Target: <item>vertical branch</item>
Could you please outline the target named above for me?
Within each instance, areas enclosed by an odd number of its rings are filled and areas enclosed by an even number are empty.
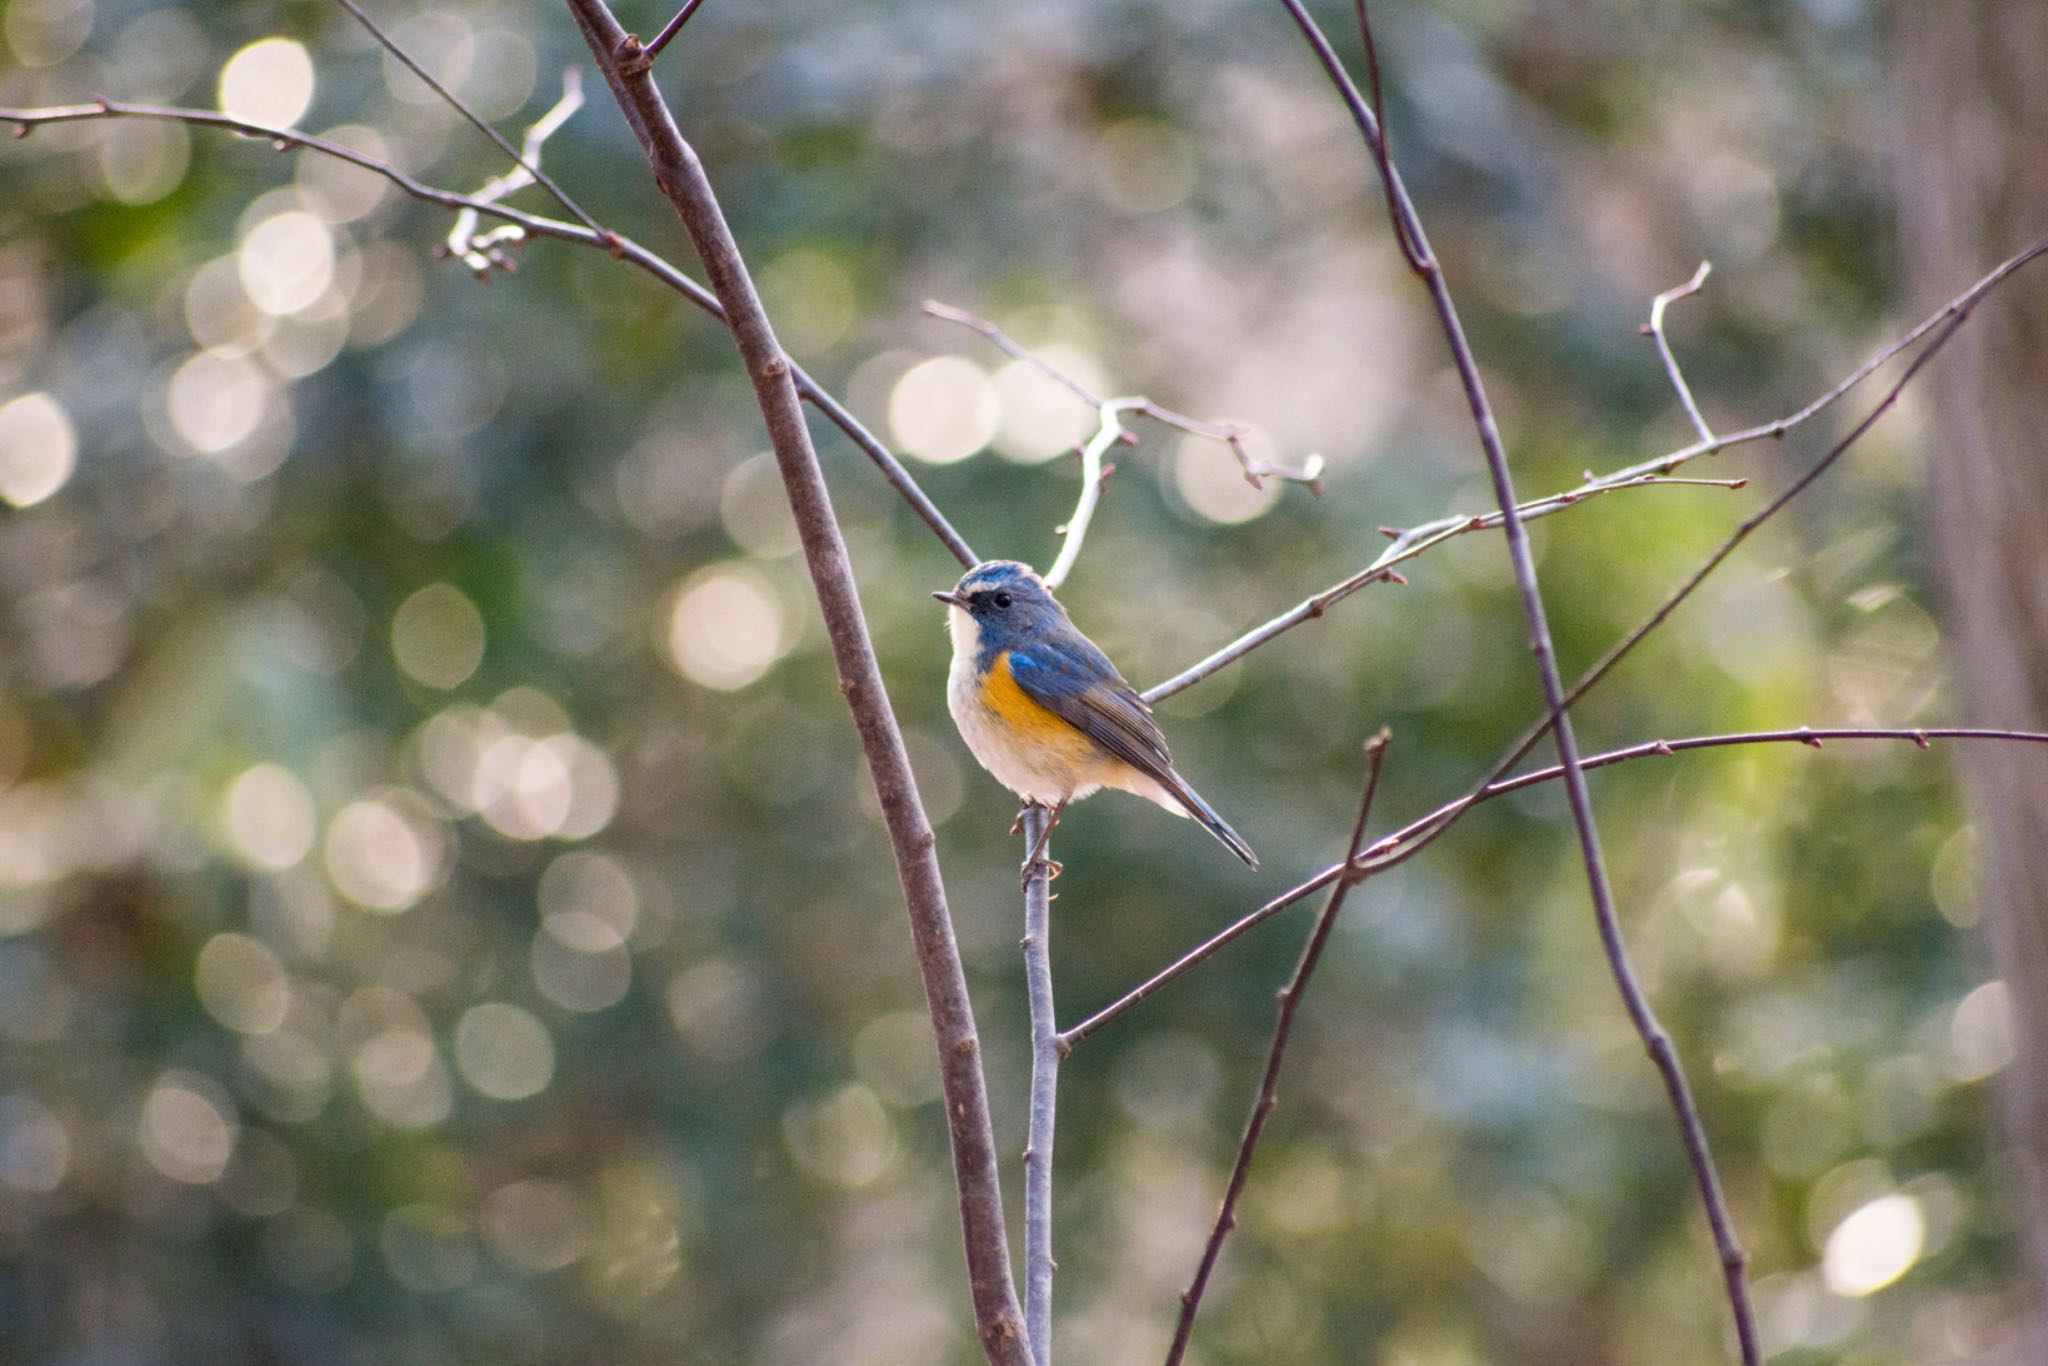
[[[1058,1073],[1065,1052],[1057,1029],[1050,960],[1050,849],[1039,842],[1048,839],[1049,812],[1034,803],[1026,806],[1021,824],[1026,851],[1039,851],[1026,870],[1024,953],[1032,1046],[1032,1064],[1025,1163],[1026,1181],[1025,1323],[1035,1366],[1051,1366],[1052,1286],[1056,1265],[1052,1255],[1052,1178]]]
[[[938,1047],[975,1318],[984,1352],[998,1366],[1030,1366],[1008,1257],[994,1145],[974,1018],[934,849],[934,840],[870,640],[845,545],[801,410],[791,364],[783,353],[695,149],[683,138],[644,64],[634,67],[640,44],[626,34],[604,0],[567,0],[573,15],[648,154],[657,185],[676,209],[704,265],[755,390],[798,529],[840,678],[876,789],[901,880]]]
[[[1603,949],[1628,1014],[1665,1085],[1717,1248],[1744,1366],[1760,1366],[1763,1357],[1746,1275],[1747,1256],[1740,1247],[1694,1097],[1672,1042],[1656,1018],[1629,958],[1601,845],[1533,559],[1498,426],[1459,315],[1412,202],[1387,151],[1382,126],[1300,0],[1281,0],[1344,100],[1390,193],[1397,230],[1412,248],[1411,264],[1428,292],[1460,378],[1493,488],[1538,670]]]
[[[1279,1076],[1300,1003],[1351,888],[1369,875],[1358,864],[1384,760],[1389,733],[1384,729],[1366,744],[1368,776],[1344,862],[1329,899],[1314,926],[1292,977],[1279,994],[1278,1015],[1258,1098],[1250,1115],[1219,1213],[1188,1291],[1182,1297],[1182,1308],[1165,1366],[1179,1366],[1191,1339],[1194,1321],[1226,1237],[1236,1227],[1236,1207],[1247,1180],[1253,1156],[1271,1112],[1277,1105]]]

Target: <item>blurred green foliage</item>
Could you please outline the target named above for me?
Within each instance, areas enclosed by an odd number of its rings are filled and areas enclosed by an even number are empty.
[[[935,1069],[895,880],[750,396],[719,328],[603,253],[536,242],[487,289],[433,250],[449,217],[306,157],[204,131],[124,122],[43,129],[0,152],[0,417],[47,444],[1,461],[0,749],[0,1361],[957,1363],[974,1357]],[[1371,559],[1380,527],[1489,506],[1468,422],[1420,293],[1398,268],[1365,157],[1277,5],[882,0],[860,5],[707,6],[660,62],[793,352],[887,438],[955,461],[914,467],[979,551],[1047,562],[1074,492],[1078,410],[915,308],[928,295],[984,312],[1108,390],[1254,422],[1281,456],[1327,455],[1329,491],[1250,498],[1221,452],[1150,428],[1121,465],[1065,600],[1142,687]],[[1481,808],[1452,839],[1356,896],[1307,1005],[1273,1125],[1196,1340],[1209,1363],[1706,1363],[1730,1359],[1718,1273],[1664,1099],[1607,978],[1558,793],[1542,789]],[[1862,0],[1597,5],[1574,0],[1378,4],[1394,143],[1471,326],[1527,494],[1684,444],[1685,422],[1638,327],[1651,295],[1713,258],[1712,286],[1673,311],[1675,341],[1716,424],[1790,412],[1896,331],[1876,10]],[[2001,1000],[1971,954],[1970,847],[1941,757],[1898,745],[1703,753],[1615,769],[1593,780],[1633,948],[1699,1091],[1780,1362],[1931,1365],[1993,1352],[2014,1310],[2017,1253],[1987,1087],[2002,1063]],[[1055,977],[1070,1022],[1338,851],[1372,730],[1395,731],[1380,812],[1403,820],[1457,793],[1536,715],[1537,691],[1499,543],[1467,537],[1161,708],[1184,769],[1262,854],[1252,875],[1187,826],[1115,795],[1079,807],[1060,830]],[[1751,545],[1581,713],[1588,748],[1747,726],[1928,723],[1949,714],[1914,526],[1917,445],[1908,412]],[[1060,1355],[1084,1363],[1156,1358],[1220,1191],[1307,910],[1278,920],[1078,1050],[1064,1073],[1057,1191]],[[7,0],[0,105],[127,97],[213,106],[237,60],[257,100],[293,100],[291,41],[312,57],[310,130],[337,129],[437,185],[474,190],[501,165],[331,5]],[[950,732],[935,589],[956,567],[843,439],[816,423],[883,661],[931,810],[982,1024],[1002,1150],[1021,1150],[1027,1058],[1011,804]],[[1751,489],[1623,492],[1539,524],[1542,569],[1567,670],[1590,661],[1833,432],[1837,418],[1715,463]],[[584,54],[558,5],[402,2],[374,10],[508,132],[537,117]],[[599,84],[545,163],[603,221],[687,262],[687,248]]]

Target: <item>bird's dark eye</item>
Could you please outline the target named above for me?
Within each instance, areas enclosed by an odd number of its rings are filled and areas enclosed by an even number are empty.
[[[1012,603],[1012,596],[1007,592],[997,592],[994,596],[994,605],[1000,609],[1009,607]]]

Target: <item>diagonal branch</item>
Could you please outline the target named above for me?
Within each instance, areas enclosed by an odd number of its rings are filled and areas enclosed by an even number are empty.
[[[0,123],[13,124],[15,138],[27,137],[36,127],[77,122],[132,119],[210,128],[266,141],[281,151],[306,150],[346,162],[383,178],[410,197],[461,212],[472,212],[517,226],[530,235],[597,248],[644,271],[700,309],[724,321],[724,309],[713,293],[655,252],[609,229],[587,227],[521,211],[497,202],[428,185],[388,162],[328,139],[284,127],[243,120],[211,110],[100,99],[88,104],[31,108],[0,107]],[[800,393],[861,450],[964,568],[980,562],[977,555],[883,442],[794,361],[790,370]]]
[[[1591,770],[1642,758],[1737,745],[1795,743],[1815,748],[1830,740],[1907,740],[1924,749],[1937,740],[2048,743],[2048,733],[1992,728],[1919,728],[1801,727],[1788,729],[1649,741],[1583,758],[1581,768]],[[1341,878],[1345,865],[1340,863],[1324,869],[1283,892],[1219,931],[1166,967],[1061,1033],[1060,1042],[1068,1051],[1255,928]],[[1366,879],[1408,860],[1423,847],[1417,838],[1482,802],[1562,777],[1564,769],[1553,766],[1489,782],[1476,792],[1446,804],[1370,844],[1352,866]]]
[[[1406,583],[1394,567],[1454,538],[1502,526],[1502,513],[1496,511],[1438,519],[1391,535],[1394,541],[1372,564],[1256,628],[1143,694],[1144,701],[1152,704],[1200,682],[1305,621],[1320,617],[1329,607],[1375,582]],[[1524,522],[1551,515],[1598,495],[1624,490],[1660,486],[1712,487],[1734,491],[1747,487],[1748,479],[1712,480],[1646,475],[1618,483],[1592,484],[1524,502],[1517,506]]]
[[[1787,416],[1680,449],[1659,458],[1590,480],[1577,489],[1520,504],[1525,521],[1551,513],[1576,502],[1612,490],[1646,486],[1644,481],[1683,482],[1662,477],[1697,457],[1768,439],[1779,439],[1840,401],[1882,367],[1959,313],[1967,313],[1977,301],[2039,253],[2035,248],[2007,260],[1800,410]],[[1146,691],[1146,700],[1151,703],[1198,683],[1297,625],[1320,617],[1326,609],[1372,582],[1399,577],[1381,572],[1458,534],[1499,525],[1499,512],[1442,518],[1401,532],[1388,550],[1366,568],[1260,625],[1186,670]]]
[[[635,67],[640,45],[624,31],[604,0],[568,0],[570,9],[643,144],[657,185],[679,214],[709,276],[758,399],[800,534],[836,663],[887,825],[903,888],[939,1053],[974,1310],[982,1346],[990,1361],[1005,1366],[1030,1366],[1008,1255],[991,1121],[976,1029],[928,821],[869,637],[848,554],[804,419],[790,362],[783,353],[695,148],[684,139],[644,64]]]
[[[1281,465],[1254,455],[1249,444],[1250,429],[1238,423],[1204,421],[1172,410],[1141,396],[1103,398],[1080,381],[1012,340],[997,325],[966,310],[929,299],[922,307],[928,315],[974,330],[1005,354],[1032,367],[1098,412],[1099,430],[1079,448],[1082,466],[1082,485],[1074,512],[1061,529],[1062,549],[1044,577],[1048,587],[1057,589],[1071,573],[1111,470],[1104,467],[1103,458],[1112,445],[1137,441],[1121,422],[1126,414],[1141,416],[1201,438],[1225,444],[1237,460],[1247,482],[1258,489],[1264,476],[1306,484],[1314,494],[1321,495],[1324,461],[1320,455],[1310,455],[1299,468]]]
[[[548,176],[540,169],[537,143],[530,133],[524,153],[515,147],[454,92],[413,57],[354,0],[336,0],[366,31],[399,62],[425,83],[446,103],[501,150],[529,179],[526,183],[541,184],[571,216],[593,231],[601,231],[598,224]],[[580,91],[574,96],[575,104],[561,114],[562,119],[581,103]],[[564,103],[569,103],[570,95],[565,91]]]
[[[492,204],[530,185],[538,173],[545,143],[583,106],[580,71],[572,66],[564,71],[562,98],[526,130],[518,165],[511,172],[491,178],[477,193],[475,199]],[[525,229],[508,222],[480,235],[476,232],[481,213],[473,207],[461,210],[446,240],[449,253],[469,266],[480,278],[488,279],[492,269],[513,270],[512,259],[502,250],[500,243],[519,245],[526,239]]]
[[[1227,1236],[1236,1226],[1236,1208],[1267,1121],[1278,1102],[1278,1080],[1301,1001],[1350,890],[1365,878],[1363,872],[1351,871],[1339,877],[1311,932],[1292,977],[1279,994],[1278,1014],[1258,1097],[1249,1118],[1218,1215],[1188,1291],[1182,1297],[1182,1308],[1166,1365],[1177,1366],[1185,1357],[1197,1312]],[[1359,858],[1384,762],[1389,733],[1383,728],[1366,746],[1368,772],[1363,796],[1342,867],[1353,870]]]
[[[1351,112],[1391,197],[1397,227],[1413,247],[1414,270],[1430,295],[1466,396],[1495,496],[1546,704],[1601,941],[1626,1009],[1662,1077],[1713,1232],[1744,1366],[1761,1366],[1761,1350],[1746,1278],[1747,1256],[1739,1246],[1697,1107],[1672,1043],[1655,1016],[1630,962],[1585,778],[1527,533],[1518,510],[1512,474],[1495,417],[1461,320],[1417,214],[1387,150],[1380,124],[1300,0],[1281,0]]]

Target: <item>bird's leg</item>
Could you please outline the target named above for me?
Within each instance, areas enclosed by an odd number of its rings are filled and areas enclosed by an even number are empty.
[[[1063,798],[1050,809],[1044,828],[1033,845],[1020,870],[1020,878],[1027,883],[1034,869],[1042,865],[1047,869],[1048,880],[1057,877],[1063,870],[1062,865],[1044,857],[1052,831],[1057,826],[1068,801]],[[1027,802],[1020,812],[1017,824],[1013,828],[1013,833],[1022,828],[1024,813],[1037,804]]]

